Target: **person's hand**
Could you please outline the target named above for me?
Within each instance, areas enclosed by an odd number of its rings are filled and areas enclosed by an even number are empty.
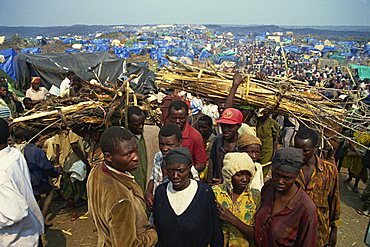
[[[154,195],[151,193],[146,193],[145,200],[146,198],[146,204],[149,210],[150,208],[150,211],[153,207]]]
[[[337,238],[337,229],[336,227],[332,227],[330,233],[329,241],[329,245],[330,247],[334,247],[336,246]]]
[[[219,202],[215,201],[216,203],[217,213],[220,219],[231,224],[236,217],[230,210],[222,206]]]
[[[244,79],[240,73],[236,72],[233,77],[233,81],[232,86],[237,87],[242,83],[243,79]]]
[[[222,178],[212,178],[212,185],[217,185],[222,183]]]

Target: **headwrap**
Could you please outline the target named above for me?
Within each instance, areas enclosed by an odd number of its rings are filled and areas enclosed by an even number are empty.
[[[245,147],[251,145],[258,145],[262,146],[262,143],[258,137],[252,135],[246,134],[242,134],[241,136],[240,134],[237,144],[238,147]]]
[[[190,107],[192,111],[192,115],[196,115],[197,114],[201,111],[203,107],[203,103],[201,99],[195,98],[194,97],[190,103]]]
[[[301,149],[290,147],[286,147],[277,151],[272,161],[272,166],[273,168],[277,168],[284,171],[298,174],[303,164],[303,150]]]
[[[181,164],[185,164],[190,166],[192,163],[192,161],[190,153],[188,149],[188,148],[181,147],[177,147],[169,151],[165,159],[165,164],[167,165],[176,163]]]
[[[41,80],[41,78],[39,77],[35,77],[31,80],[31,84],[40,84]]]
[[[232,182],[232,177],[237,173],[241,171],[247,171],[251,173],[250,182],[251,182],[255,174],[257,169],[253,161],[250,156],[246,153],[227,153],[224,158],[223,162],[222,175],[227,188],[231,190],[233,189]],[[249,188],[249,183],[248,186]]]

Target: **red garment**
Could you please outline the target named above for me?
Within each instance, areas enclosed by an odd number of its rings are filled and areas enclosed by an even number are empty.
[[[274,215],[271,214],[274,198],[275,188],[271,180],[268,180],[262,189],[261,196],[261,205],[255,217],[255,238],[256,246],[267,246],[271,247],[276,246],[284,246],[315,247],[317,239],[317,226],[316,207],[314,203],[300,186],[297,193],[293,196],[284,209]]]
[[[207,156],[203,141],[203,139],[200,133],[188,123],[186,123],[185,128],[182,132],[182,147],[187,147],[189,150],[192,156],[193,164],[205,164],[207,160]]]

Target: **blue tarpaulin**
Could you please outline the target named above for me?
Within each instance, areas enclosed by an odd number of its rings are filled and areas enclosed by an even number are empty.
[[[40,54],[41,52],[41,48],[39,47],[30,47],[32,48],[27,48],[21,49],[21,53],[26,54]]]
[[[3,63],[0,59],[0,69],[2,70],[14,80],[16,80],[16,75],[15,68],[14,59],[17,54],[17,52],[13,49],[6,49],[4,50],[0,50],[0,55],[3,56],[5,61]]]

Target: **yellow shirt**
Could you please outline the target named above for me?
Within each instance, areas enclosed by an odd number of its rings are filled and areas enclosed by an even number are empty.
[[[254,217],[256,213],[260,203],[261,198],[259,190],[253,189],[249,190],[242,193],[238,198],[236,202],[232,202],[232,200],[229,194],[225,185],[223,184],[212,187],[217,201],[223,206],[228,209],[239,219],[243,222],[248,225],[254,225]],[[225,222],[223,223],[224,243],[224,247],[237,247],[241,246],[246,247],[254,245],[251,239],[250,241],[234,226]]]

